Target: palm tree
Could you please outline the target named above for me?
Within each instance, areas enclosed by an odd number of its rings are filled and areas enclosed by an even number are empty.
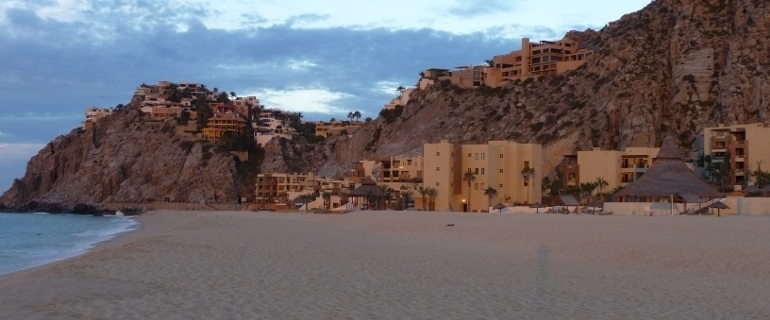
[[[321,194],[324,201],[324,209],[326,210],[330,210],[331,192],[325,192]]]
[[[422,210],[425,211],[426,211],[426,197],[428,193],[428,188],[424,188],[423,186],[419,186],[418,189],[418,193],[420,193],[422,201]]]
[[[393,195],[395,192],[395,190],[393,188],[389,187],[385,187],[384,189],[386,205],[386,210],[389,206],[389,204]]]
[[[464,173],[463,177],[463,181],[467,182],[468,188],[468,195],[467,204],[468,212],[472,211],[471,210],[471,189],[472,183],[476,181],[476,176],[474,172],[469,169],[469,170]]]
[[[412,195],[412,191],[407,191],[409,190],[400,192],[400,196],[403,202],[403,209],[407,209],[409,203]]]
[[[235,98],[237,95],[234,91],[231,91],[230,94],[231,97]]]
[[[353,112],[349,112],[347,116],[347,118],[351,120],[352,121],[354,117]]]
[[[362,116],[361,112],[357,111],[353,112],[353,117],[357,119],[357,121],[360,121],[360,117]]]
[[[526,201],[527,205],[529,202],[529,198],[530,194],[529,189],[532,185],[531,181],[531,177],[533,177],[535,173],[535,172],[534,168],[524,167],[521,172],[522,175],[527,183],[527,194]]]
[[[438,194],[438,190],[434,188],[427,188],[428,190],[427,194],[429,198],[429,204],[430,202],[429,209],[429,210],[434,211],[435,211],[435,200]]]
[[[372,121],[372,118],[371,117],[367,117],[365,120],[366,123],[368,123]]]
[[[488,201],[489,207],[492,207],[491,202],[492,204],[492,198],[496,196],[497,194],[497,190],[494,188],[490,186],[491,187],[487,187],[484,191],[484,194],[488,197]]]
[[[581,196],[581,200],[582,200],[587,197],[584,195],[588,195],[588,198],[586,202],[590,202],[590,196],[592,192],[596,187],[596,183],[581,183],[579,187],[579,191]]]
[[[603,203],[604,196],[603,198],[603,187],[608,186],[608,182],[602,177],[599,177],[595,182],[596,186],[599,188],[600,194],[599,192],[599,197]]]

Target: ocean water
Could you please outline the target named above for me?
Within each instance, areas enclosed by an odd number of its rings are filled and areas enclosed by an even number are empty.
[[[98,243],[109,239],[121,233],[135,229],[139,225],[133,218],[109,216],[97,217],[86,215],[54,214],[37,213],[30,214],[0,213],[0,275],[53,262],[76,256],[84,253]]]

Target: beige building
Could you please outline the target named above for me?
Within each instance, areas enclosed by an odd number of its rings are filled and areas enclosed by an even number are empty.
[[[114,108],[110,108],[88,107],[85,112],[85,119],[83,123],[83,129],[88,130],[93,127],[94,123],[99,120],[110,115],[114,112]]]
[[[348,134],[352,134],[365,124],[364,122],[358,121],[343,121],[337,120],[328,122],[322,121],[314,122],[316,126],[315,129],[315,135],[328,138],[329,137],[340,135],[344,130]]]
[[[534,77],[555,75],[574,70],[581,66],[598,48],[593,46],[583,45],[571,40],[565,39],[554,41],[542,41],[533,43],[527,38],[523,38],[520,50],[513,51],[506,54],[494,56],[492,60],[492,65],[464,66],[458,67],[454,70],[432,68],[424,71],[423,76],[418,85],[422,90],[436,80],[450,80],[453,84],[465,88],[477,87],[483,85],[491,87],[500,87],[509,81],[524,80]]]
[[[767,142],[770,138],[770,127],[760,123],[749,124],[725,126],[721,125],[717,127],[704,128],[704,155],[710,156],[712,164],[729,161],[731,185],[740,186],[754,185],[750,173],[759,168],[761,163],[764,171],[770,170],[770,150],[767,146]]]
[[[377,161],[380,165],[379,177],[377,178],[377,182],[421,182],[423,177],[423,156],[399,156]]]
[[[207,120],[206,126],[203,130],[203,138],[206,139],[217,140],[222,138],[227,132],[236,135],[240,134],[246,126],[246,120],[235,114],[231,113],[225,114],[217,114]]]
[[[542,146],[537,144],[523,144],[510,141],[491,141],[486,144],[455,144],[443,139],[440,143],[424,144],[424,169],[423,176],[424,186],[438,189],[435,207],[437,211],[485,211],[489,209],[490,200],[483,192],[489,187],[496,189],[496,196],[491,199],[492,205],[498,202],[513,203],[529,203],[540,202],[542,197],[541,183],[543,174],[542,161]],[[463,179],[465,172],[474,172],[475,180],[470,185]],[[524,168],[534,169],[533,173],[529,175],[522,174]]]
[[[581,183],[589,183],[597,181],[598,177],[604,179],[608,185],[602,188],[604,192],[620,187],[624,187],[630,183],[635,181],[643,175],[652,164],[659,151],[659,148],[637,147],[629,147],[622,151],[612,150],[602,150],[598,148],[588,151],[577,151],[577,170],[579,173],[574,182],[566,181],[565,187],[571,185],[577,186]],[[570,155],[564,158],[572,158]]]

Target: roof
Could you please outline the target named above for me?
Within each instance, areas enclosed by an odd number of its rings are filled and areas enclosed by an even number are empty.
[[[383,191],[378,186],[374,185],[366,184],[362,184],[361,186],[355,189],[348,194],[350,196],[373,196],[377,197],[385,195]]]
[[[617,196],[646,197],[666,197],[677,194],[685,200],[691,200],[705,198],[715,198],[724,197],[724,194],[720,193],[712,186],[699,179],[692,170],[689,169],[679,154],[679,148],[677,143],[673,137],[667,136],[663,141],[655,162],[652,165],[638,180],[630,184],[625,188],[617,193]]]
[[[245,122],[247,121],[237,115],[232,113],[228,113],[224,114],[218,113],[208,120],[214,121],[219,120],[232,120],[240,122]]]

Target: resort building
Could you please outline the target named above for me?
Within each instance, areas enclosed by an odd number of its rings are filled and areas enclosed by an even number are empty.
[[[726,126],[722,125],[716,127],[704,128],[704,155],[709,157],[712,165],[716,165],[725,162],[729,163],[730,177],[730,184],[736,186],[737,192],[743,187],[754,184],[751,178],[750,172],[759,169],[762,164],[765,171],[770,170],[770,148],[767,148],[766,143],[770,137],[770,127],[760,123]]]
[[[88,107],[85,112],[85,119],[82,126],[84,130],[88,130],[93,127],[94,123],[99,120],[110,115],[114,112],[114,108],[110,108]]]
[[[352,166],[350,174],[347,178],[351,181],[358,184],[362,183],[366,178],[370,178],[373,174],[373,170],[377,162],[370,160],[361,160],[361,161],[352,162]]]
[[[415,89],[413,88],[405,88],[400,90],[400,95],[392,99],[389,103],[384,106],[384,109],[389,110],[395,109],[397,105],[398,106],[406,106],[411,96]]]
[[[523,38],[521,42],[521,49],[493,57],[491,65],[467,66],[458,67],[453,70],[432,68],[425,71],[418,85],[422,89],[437,80],[447,80],[456,85],[463,88],[471,88],[483,85],[491,87],[500,87],[509,81],[524,80],[534,77],[555,75],[574,70],[581,66],[599,48],[588,45],[582,45],[577,42],[565,38],[557,41],[542,41],[533,43],[527,38]]]
[[[339,196],[343,195],[353,189],[356,184],[349,180],[342,180],[317,177],[314,173],[304,174],[268,173],[258,175],[256,185],[256,203],[262,204],[275,203],[285,203],[302,195],[311,193],[319,196],[326,192]],[[340,206],[338,202],[334,207]]]
[[[599,178],[603,179],[607,182],[607,186],[603,187],[604,191],[612,190],[618,187],[624,187],[640,178],[648,169],[652,164],[660,149],[661,148],[635,147],[629,147],[622,151],[612,150],[602,150],[598,148],[588,151],[578,151],[576,157],[577,165],[571,170],[565,170],[565,173],[572,174],[579,172],[576,176],[567,176],[567,180],[563,180],[565,187],[574,186],[578,186],[582,183],[596,182]],[[565,163],[570,163],[574,165],[574,160],[575,156],[565,156]]]
[[[533,203],[541,201],[542,194],[541,185],[543,173],[542,164],[542,146],[537,144],[525,144],[508,141],[491,141],[486,144],[456,144],[443,139],[440,143],[424,144],[424,159],[423,186],[437,189],[438,194],[435,200],[435,211],[487,211],[491,205],[498,202],[513,203]],[[494,189],[494,195],[491,200],[485,193],[488,187]],[[469,182],[467,177],[473,177]]]
[[[276,138],[283,138],[291,140],[296,132],[295,129],[286,125],[286,116],[282,113],[271,110],[261,112],[257,121],[253,122],[252,125],[254,129],[255,141],[261,146],[263,146],[273,139]],[[282,119],[277,119],[276,116],[281,116]]]
[[[423,174],[423,156],[399,156],[378,161],[380,168],[378,182],[422,182]]]
[[[364,122],[358,121],[343,121],[337,120],[335,121],[326,122],[322,121],[314,122],[316,126],[315,129],[315,135],[327,138],[334,136],[338,136],[344,132],[348,134],[352,134],[365,124]]]
[[[206,126],[203,130],[203,138],[208,139],[217,140],[222,138],[228,132],[236,135],[241,133],[246,125],[246,120],[235,114],[231,113],[225,114],[217,114],[207,120]]]

